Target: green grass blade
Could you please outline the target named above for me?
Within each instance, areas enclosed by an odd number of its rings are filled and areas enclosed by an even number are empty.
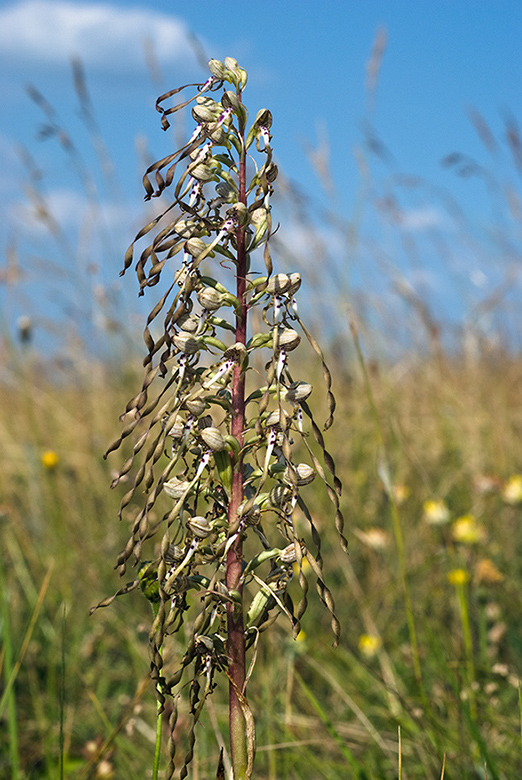
[[[10,683],[11,678],[14,678],[13,651],[10,628],[10,620],[4,574],[0,558],[0,591],[2,626],[3,653],[4,675],[7,684],[1,701],[7,708],[7,716],[9,740],[9,759],[11,767],[11,780],[17,780],[20,776],[20,760],[18,746],[18,729],[15,694]]]
[[[159,768],[161,753],[162,720],[162,715],[163,711],[162,706],[158,701],[157,706],[156,738],[155,746],[153,766],[152,776],[153,780],[158,780],[159,774]]]
[[[520,744],[522,750],[522,695],[521,684],[519,680],[518,685],[518,699],[519,703],[520,725]]]
[[[62,621],[61,654],[60,704],[59,747],[59,764],[60,780],[64,780],[64,763],[65,759],[64,752],[65,741],[64,722],[65,694],[66,660],[65,649],[66,627],[66,606],[64,602],[63,606]]]
[[[312,691],[306,684],[298,672],[294,670],[295,677],[313,708],[329,733],[337,743],[340,751],[352,768],[355,774],[356,780],[368,780],[368,776],[364,769],[347,746],[345,741],[337,731],[316,697]]]
[[[12,668],[6,683],[5,689],[0,702],[0,718],[1,718],[10,693],[19,672],[37,621],[49,583],[52,570],[52,564],[46,574],[38,595],[38,599],[33,611],[19,654],[18,658]],[[5,589],[2,585],[2,593],[5,593]]]

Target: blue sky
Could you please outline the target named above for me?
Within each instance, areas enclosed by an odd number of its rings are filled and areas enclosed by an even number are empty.
[[[339,290],[379,316],[400,303],[413,322],[418,301],[428,304],[434,317],[460,323],[480,316],[484,330],[498,325],[511,331],[521,292],[517,269],[521,259],[520,223],[505,203],[520,192],[520,178],[505,140],[505,117],[521,115],[522,61],[520,57],[522,6],[518,0],[461,2],[396,0],[307,3],[288,1],[200,3],[148,2],[57,2],[53,0],[0,1],[0,96],[3,108],[0,123],[0,148],[4,162],[0,177],[0,245],[5,278],[6,251],[18,259],[23,278],[0,289],[8,325],[25,312],[51,325],[77,315],[94,316],[89,296],[100,297],[102,289],[121,293],[117,276],[123,254],[142,218],[141,156],[158,158],[172,149],[173,135],[163,134],[153,104],[157,95],[183,82],[206,78],[189,37],[194,34],[208,57],[235,56],[250,73],[246,101],[254,114],[258,107],[268,106],[274,115],[273,144],[282,173],[305,195],[301,211],[288,203],[281,205],[282,236],[321,294],[319,310],[328,312]],[[106,182],[80,111],[71,78],[70,57],[81,58],[107,158],[114,166],[113,178]],[[37,138],[45,119],[24,88],[30,82],[56,109],[58,125],[66,129],[82,160],[78,170],[55,138]],[[463,178],[441,164],[441,159],[459,150],[477,161],[489,173]],[[369,100],[367,65],[378,29],[387,33],[375,91]],[[40,175],[34,182],[51,216],[46,222],[37,216],[34,193],[28,200],[29,166],[21,161],[20,146],[29,152]],[[333,189],[326,194],[309,160],[310,148],[328,150]],[[469,118],[472,107],[486,120],[497,140],[497,149],[488,151]],[[496,322],[497,311],[486,303],[502,287],[502,323]],[[368,126],[386,153],[380,156],[368,149]],[[315,226],[315,256],[306,226]],[[145,50],[151,52],[157,68],[146,65]]]

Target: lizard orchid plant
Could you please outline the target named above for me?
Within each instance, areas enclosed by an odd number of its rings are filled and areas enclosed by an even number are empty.
[[[176,696],[181,683],[188,681],[191,722],[188,752],[183,758],[179,777],[185,778],[193,756],[197,721],[220,673],[228,678],[230,756],[234,780],[251,778],[255,751],[254,719],[245,694],[261,633],[283,614],[296,638],[307,606],[308,585],[302,562],[307,559],[321,599],[330,613],[335,643],[340,631],[333,600],[323,576],[320,535],[302,494],[316,478],[323,480],[332,503],[341,546],[346,549],[339,499],[342,487],[308,402],[313,387],[292,367],[303,333],[321,360],[326,385],[328,413],[325,429],[332,424],[335,404],[329,372],[320,349],[300,319],[296,298],[302,281],[299,273],[274,273],[269,246],[272,231],[271,198],[278,171],[272,157],[271,114],[266,108],[258,111],[252,124],[242,98],[248,75],[233,58],[209,61],[210,76],[204,84],[189,84],[161,95],[156,104],[165,130],[171,115],[191,105],[195,127],[184,147],[148,167],[143,179],[147,200],[171,193],[171,203],[139,232],[127,252],[123,274],[134,262],[141,295],[163,282],[166,286],[147,318],[144,336],[147,349],[142,388],[126,406],[121,434],[107,452],[118,449],[130,436],[133,446],[112,486],[125,477],[133,485],[121,501],[120,515],[131,508],[135,512],[130,538],[116,561],[121,576],[132,565],[138,574],[116,596],[140,587],[155,608],[149,638],[151,671],[161,717],[167,698],[173,698],[166,778],[174,777],[176,745],[172,736],[177,719]],[[164,660],[169,639],[183,628],[186,646],[176,662]],[[301,591],[300,601],[294,605],[287,586],[296,572]],[[185,90],[193,90],[185,101],[166,108],[167,101]],[[135,261],[135,243],[153,234],[152,240]],[[310,525],[305,539],[296,532],[297,515]],[[308,462],[297,462],[293,453],[298,445]],[[159,766],[159,736],[154,775]],[[217,777],[224,777],[222,758]],[[260,258],[261,271],[253,265]],[[251,649],[250,670],[246,660]]]

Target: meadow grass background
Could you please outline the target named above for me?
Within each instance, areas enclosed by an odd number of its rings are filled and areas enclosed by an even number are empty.
[[[313,593],[299,641],[292,641],[282,620],[263,636],[248,696],[257,721],[258,749],[255,776],[258,780],[315,780],[319,778],[487,778],[507,780],[522,776],[521,700],[519,682],[522,657],[522,458],[521,355],[506,338],[485,339],[478,328],[447,339],[444,322],[433,320],[430,302],[401,289],[407,304],[399,324],[382,299],[369,318],[367,301],[354,300],[334,267],[317,280],[311,268],[298,268],[315,289],[323,282],[339,289],[339,298],[318,309],[305,302],[320,332],[333,314],[338,330],[325,346],[338,402],[335,425],[326,438],[344,485],[342,505],[351,554],[347,558],[338,546],[328,497],[313,485],[306,495],[323,536],[325,571],[343,629],[341,645],[334,651],[327,616]],[[143,778],[151,775],[155,736],[155,698],[147,677],[147,637],[151,614],[149,603],[136,591],[89,616],[89,609],[122,586],[112,566],[128,535],[128,521],[116,520],[122,490],[108,489],[121,458],[117,454],[104,461],[103,453],[119,432],[118,418],[140,384],[140,342],[124,312],[112,309],[97,330],[104,357],[96,358],[96,341],[83,339],[71,321],[71,337],[63,337],[64,350],[47,355],[32,345],[30,322],[4,322],[0,360],[0,536],[0,621],[1,627],[0,778]],[[226,686],[220,686],[211,698],[198,729],[198,748],[189,776],[194,780],[215,777],[218,751],[227,730]],[[324,410],[319,367],[305,349],[298,377],[313,381],[312,407],[319,418]],[[178,757],[186,751],[187,704],[179,700]],[[180,647],[174,639],[165,662],[174,665]],[[43,211],[43,221],[57,240],[62,238]],[[521,226],[504,203],[515,234]],[[292,214],[297,202],[290,189],[287,207]],[[491,299],[490,308],[502,309],[502,300]],[[401,330],[399,346],[392,336]]]
[[[370,365],[370,382],[383,426],[404,542],[407,577],[419,649],[422,689],[416,680],[395,539],[390,518],[390,500],[378,475],[379,439],[358,364],[333,365],[338,399],[337,425],[330,444],[345,485],[343,506],[351,552],[347,560],[336,543],[327,497],[309,490],[314,516],[325,537],[325,567],[343,627],[342,645],[333,651],[327,617],[313,597],[301,640],[293,643],[282,623],[264,636],[250,688],[250,702],[257,716],[258,750],[256,778],[395,777],[398,771],[400,725],[403,778],[440,777],[445,756],[445,777],[464,778],[488,778],[515,778],[522,768],[519,693],[522,642],[520,600],[522,532],[520,526],[522,508],[520,388],[522,361],[503,353],[476,358],[413,359]],[[120,587],[112,563],[126,540],[127,526],[116,521],[119,493],[108,490],[115,458],[104,461],[101,454],[117,427],[117,418],[138,382],[131,368],[115,370],[90,358],[82,374],[57,381],[35,355],[11,352],[15,364],[4,383],[0,423],[2,571],[2,725],[0,751],[2,777],[57,778],[62,754],[64,777],[146,777],[151,765],[154,739],[154,696],[146,681],[149,603],[136,592],[89,617],[89,608]],[[191,777],[210,778],[216,762],[215,739],[226,732],[226,702],[218,689],[199,730],[199,749]],[[180,703],[180,755],[183,751],[183,707]]]

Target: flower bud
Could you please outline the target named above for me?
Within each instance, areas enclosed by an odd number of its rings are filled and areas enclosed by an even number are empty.
[[[221,105],[215,100],[207,94],[201,94],[196,97],[196,105],[202,105],[214,111],[217,116],[221,113]]]
[[[237,196],[237,190],[230,184],[227,182],[221,181],[217,183],[215,189],[218,195],[226,202],[233,202]]]
[[[182,438],[185,430],[185,422],[178,416],[171,424],[166,434],[166,435],[176,439]],[[163,426],[166,429],[167,420],[161,422]]]
[[[192,117],[199,123],[203,122],[208,123],[214,122],[218,119],[221,112],[221,105],[207,95],[199,95],[196,100],[196,104],[192,110]]]
[[[261,517],[261,510],[258,504],[252,504],[251,501],[245,501],[238,507],[238,516],[245,519],[248,525],[254,526],[259,524]]]
[[[297,381],[292,383],[286,391],[285,398],[288,402],[294,403],[306,400],[311,394],[313,389],[311,384],[301,381]]]
[[[295,294],[299,289],[301,285],[301,277],[300,273],[296,272],[289,275],[290,282],[290,286],[287,291],[287,294],[291,296]]]
[[[267,209],[261,206],[250,213],[250,220],[255,229],[255,234],[252,238],[250,248],[254,248],[260,244],[268,229],[268,219],[269,213]]]
[[[253,225],[258,229],[267,223],[268,211],[265,207],[258,207],[250,213],[250,220]]]
[[[245,88],[248,79],[248,75],[246,70],[240,67],[238,68],[240,79],[240,83],[239,85],[242,90]]]
[[[174,477],[164,483],[163,487],[163,491],[170,497],[176,500],[178,500],[184,496],[187,492],[191,483],[178,477]]]
[[[189,155],[190,159],[189,162],[194,163],[197,161],[204,161],[205,157],[208,157],[209,148],[208,146],[205,154],[203,154],[203,149],[195,148],[191,151]]]
[[[267,427],[277,427],[283,430],[286,429],[288,422],[288,417],[285,411],[281,409],[277,409],[269,414],[266,419],[265,423]]]
[[[181,332],[173,337],[173,342],[177,349],[182,353],[188,355],[196,353],[200,347],[200,343],[199,339],[195,338],[188,333]]]
[[[270,163],[265,170],[265,174],[268,182],[272,183],[277,178],[278,174],[278,168],[274,163]]]
[[[233,361],[242,367],[247,357],[247,350],[245,345],[241,342],[237,342],[227,349],[224,354],[225,358]]]
[[[199,302],[203,308],[209,311],[215,311],[223,305],[223,294],[212,287],[204,287],[196,294]]]
[[[209,426],[200,430],[200,436],[210,449],[214,451],[221,451],[225,449],[225,441],[223,436],[217,428],[213,426]]]
[[[195,105],[192,110],[192,116],[197,123],[207,123],[212,122],[216,120],[216,112],[204,105]]]
[[[274,295],[279,295],[286,292],[290,285],[290,280],[287,274],[280,273],[276,274],[270,278],[267,284],[266,290],[269,294]]]
[[[198,416],[202,414],[208,407],[207,402],[200,398],[195,398],[186,401],[185,404],[186,409],[193,415]]]
[[[269,500],[271,505],[275,507],[281,507],[285,503],[292,497],[292,493],[290,489],[284,485],[279,484],[275,486],[269,493]]]
[[[220,61],[216,59],[212,59],[208,62],[208,66],[211,74],[216,78],[223,80],[226,74],[226,68],[224,64]]]
[[[192,177],[198,181],[205,182],[211,181],[214,176],[214,172],[212,168],[208,165],[203,163],[199,163],[190,168],[190,173]]]
[[[289,328],[285,329],[279,333],[278,343],[279,349],[284,349],[288,352],[293,350],[298,347],[301,340],[300,335],[294,330]]]
[[[165,564],[170,565],[175,564],[181,562],[185,556],[184,550],[180,546],[170,543],[165,556]]]
[[[226,108],[231,107],[235,110],[239,109],[240,104],[236,93],[230,90],[224,92],[221,102],[223,107]]]
[[[187,521],[187,526],[194,535],[199,538],[205,538],[211,534],[213,529],[210,522],[207,517],[199,516],[195,516]]]
[[[197,257],[206,249],[207,245],[201,238],[196,237],[192,237],[185,243],[184,247],[187,252],[194,257]],[[213,256],[213,253],[210,254]]]
[[[199,222],[191,219],[181,219],[174,226],[175,232],[183,238],[190,239],[202,235],[205,231],[204,227],[201,226]]]
[[[244,203],[238,202],[233,207],[234,214],[240,227],[247,227],[250,222],[250,214],[247,207]]]
[[[254,124],[258,126],[265,127],[268,129],[271,127],[273,119],[270,110],[266,109],[260,109],[257,113]]]
[[[263,206],[260,206],[250,212],[250,217],[252,224],[257,225],[266,221],[267,217],[270,212],[271,211]]]
[[[316,473],[314,469],[304,462],[291,467],[287,467],[285,474],[285,481],[289,484],[295,485],[299,487],[309,484],[315,479]]]
[[[202,635],[198,635],[195,637],[196,645],[200,645],[204,648],[204,652],[208,653],[212,653],[214,649],[214,641],[211,637]]]
[[[235,58],[231,57],[225,57],[224,64],[227,69],[231,71],[236,72],[239,70],[239,64]]]
[[[283,549],[278,557],[281,562],[287,565],[290,565],[297,562],[297,557],[294,543],[291,543]]]
[[[199,317],[193,313],[183,315],[177,323],[178,327],[182,330],[188,333],[195,333],[199,325]]]
[[[215,144],[219,146],[224,145],[228,139],[227,133],[223,126],[221,126],[207,131],[208,138]]]

